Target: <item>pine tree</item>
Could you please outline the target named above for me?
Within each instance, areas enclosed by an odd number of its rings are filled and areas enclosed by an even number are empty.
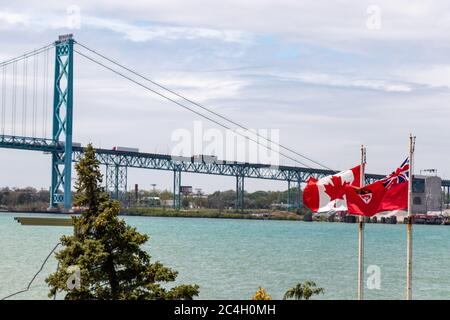
[[[101,187],[102,177],[93,147],[90,143],[85,151],[83,158],[76,164],[77,178],[74,206],[84,209],[80,217],[73,217],[74,234],[69,236],[62,236],[61,241],[64,248],[55,254],[58,261],[58,269],[46,279],[50,289],[49,297],[53,297],[59,292],[65,292],[65,299],[184,299],[189,300],[198,295],[199,291],[197,285],[181,285],[168,289],[164,284],[175,280],[177,276],[176,272],[158,262],[151,263],[149,254],[140,247],[149,240],[147,235],[139,233],[136,229],[126,224],[124,220],[119,218],[120,206],[119,202],[111,200]],[[72,289],[67,286],[69,275],[73,265],[80,270],[80,285]]]

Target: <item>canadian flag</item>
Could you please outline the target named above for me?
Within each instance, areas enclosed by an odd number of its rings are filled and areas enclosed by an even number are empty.
[[[345,186],[349,186],[360,187],[361,166],[359,165],[349,170],[343,171],[334,175],[324,177],[318,180],[313,178],[309,179],[303,193],[303,201],[304,205],[314,212],[347,211],[347,206],[345,190]]]

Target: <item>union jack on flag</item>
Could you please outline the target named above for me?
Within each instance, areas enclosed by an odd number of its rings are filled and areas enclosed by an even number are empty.
[[[390,189],[393,186],[401,183],[406,182],[409,180],[409,157],[401,164],[402,165],[385,178],[381,180],[383,184],[383,185],[386,189]]]

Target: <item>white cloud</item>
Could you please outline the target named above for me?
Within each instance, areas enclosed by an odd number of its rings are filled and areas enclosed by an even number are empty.
[[[217,40],[227,42],[236,42],[247,41],[248,36],[243,32],[232,30],[223,30],[208,28],[188,27],[184,27],[161,25],[141,26],[121,20],[99,18],[90,16],[83,17],[83,24],[86,24],[91,27],[107,29],[124,35],[126,39],[137,42],[141,42],[155,40],[177,40],[184,39],[186,40],[201,39]]]
[[[216,1],[206,3],[202,0],[155,0],[151,1],[135,0],[132,5],[126,5],[119,1],[100,0],[93,3],[89,1],[80,1],[82,9],[104,12],[111,15],[117,14],[128,19],[166,22],[169,25],[174,23],[195,28],[210,28],[218,30],[244,30],[251,33],[276,35],[291,40],[313,43],[346,51],[361,52],[369,50],[372,46],[385,41],[423,41],[430,42],[438,39],[447,40],[450,23],[450,3],[444,0],[429,2],[418,0],[402,0],[354,1],[328,1],[324,0],[308,1],[282,0],[278,1],[268,0],[238,0]],[[368,6],[375,4],[381,8],[381,30],[367,30],[366,23],[368,16],[366,11]]]
[[[80,27],[86,28],[95,28],[109,30],[120,34],[130,41],[139,42],[144,42],[154,40],[168,40],[172,41],[182,39],[186,40],[207,39],[233,43],[234,42],[250,42],[250,35],[242,31],[227,29],[220,29],[197,27],[179,26],[167,24],[161,24],[153,23],[147,26],[139,25],[123,19],[105,18],[87,15],[80,15]],[[8,27],[19,26],[28,28],[32,30],[36,28],[40,30],[49,29],[68,28],[68,18],[65,13],[59,14],[55,12],[39,15],[28,15],[12,12],[0,11],[0,27]]]
[[[443,87],[450,88],[450,65],[425,65],[421,67],[420,66],[405,68],[396,71],[395,74],[400,77],[409,81],[424,85],[427,85],[433,87]]]
[[[183,73],[170,73],[158,78],[158,82],[163,85],[170,88],[179,93],[191,98],[195,97],[195,101],[203,101],[217,99],[231,99],[240,97],[240,91],[245,87],[250,85],[250,81],[248,80],[239,79],[235,77],[225,75],[213,77],[214,76],[196,76]]]
[[[369,79],[359,78],[355,75],[348,75],[332,74],[308,72],[307,73],[287,74],[281,74],[274,76],[280,80],[297,81],[307,84],[335,87],[362,89],[366,89],[387,92],[393,92],[402,93],[411,92],[413,88],[405,83],[394,82],[389,80]]]
[[[17,13],[5,11],[0,11],[0,28],[10,28],[19,25],[26,25],[28,21],[28,17],[25,15]]]

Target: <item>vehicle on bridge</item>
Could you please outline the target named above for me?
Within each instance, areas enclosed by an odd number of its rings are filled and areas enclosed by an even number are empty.
[[[200,154],[202,155],[193,155],[191,158],[191,162],[197,162],[210,163],[214,163],[218,160],[217,156],[213,155],[206,155]]]
[[[72,148],[81,148],[82,146],[82,144],[77,142],[72,142]],[[65,142],[64,141],[60,141],[55,144],[59,147],[63,147],[65,146]],[[51,152],[47,151],[42,152],[45,154],[51,154]]]
[[[111,149],[115,151],[130,152],[134,152],[138,153],[139,151],[139,149],[137,148],[127,147],[115,146]]]
[[[81,147],[82,145],[81,143],[77,142],[72,142],[72,147]],[[60,141],[56,144],[58,144],[58,146],[62,146],[62,148],[65,144],[65,142],[64,141]]]

